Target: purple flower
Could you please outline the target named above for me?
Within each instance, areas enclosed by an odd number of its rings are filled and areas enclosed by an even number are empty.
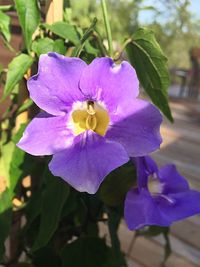
[[[142,100],[136,98],[139,92],[138,85],[139,83],[135,71],[127,61],[117,66],[110,58],[97,58],[89,66],[79,58],[68,58],[55,53],[40,56],[38,73],[28,81],[28,89],[33,100],[43,111],[33,119],[26,129],[24,134],[18,145],[20,148],[33,155],[54,155],[49,165],[51,172],[56,176],[60,176],[71,185],[79,191],[85,191],[89,193],[95,193],[98,189],[105,176],[113,170],[127,162],[130,156],[133,157],[142,156],[157,149],[161,142],[159,130],[162,119],[159,111],[152,105],[146,101]]]
[[[130,230],[138,229],[145,226],[152,225],[169,226],[174,222],[196,214],[200,213],[200,192],[190,189],[188,183],[185,178],[180,175],[173,164],[166,165],[159,170],[158,169],[156,163],[148,156],[135,159],[137,170],[138,188],[132,189],[127,193],[125,204],[125,219]]]

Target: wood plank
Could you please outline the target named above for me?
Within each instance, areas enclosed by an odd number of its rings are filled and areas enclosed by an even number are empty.
[[[195,265],[200,266],[200,251],[191,246],[186,243],[183,242],[177,238],[172,235],[170,235],[170,241],[173,253],[174,254],[175,254],[179,257],[181,257],[187,259],[187,261]],[[164,238],[160,235],[153,238],[159,245],[164,245],[165,243]]]
[[[145,266],[140,264],[136,262],[130,258],[128,259],[127,260],[128,267],[145,267]]]
[[[199,225],[197,225],[188,220],[184,220],[182,221],[181,221],[172,225],[171,230],[172,235],[174,236],[185,243],[186,243],[200,250],[200,236]],[[198,218],[198,219],[200,223],[200,218]],[[200,255],[199,256],[200,258]]]
[[[149,239],[142,237],[140,237],[136,239],[136,240],[130,255],[130,258],[134,260],[140,264],[142,264],[146,267],[161,267],[163,259],[164,253],[163,245],[158,243],[151,239]],[[186,258],[173,252],[165,264],[166,267],[194,267],[199,265],[195,264]],[[131,239],[131,233],[123,223],[120,225],[119,234],[123,251],[127,251],[129,247]]]

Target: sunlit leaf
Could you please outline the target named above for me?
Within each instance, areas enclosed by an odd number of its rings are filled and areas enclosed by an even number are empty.
[[[36,0],[15,0],[16,7],[19,18],[20,24],[22,28],[24,36],[26,47],[29,51],[31,45],[33,33],[35,32],[39,24],[40,20],[40,12],[38,6],[38,1]]]
[[[11,37],[10,30],[9,31],[10,21],[10,17],[4,13],[0,10],[0,34],[1,32],[3,36],[7,42],[9,42]]]
[[[80,43],[80,39],[78,33],[73,25],[69,25],[68,23],[64,22],[57,22],[51,25],[45,24],[45,28],[51,31],[58,36],[64,38],[62,39],[68,40],[76,45]]]
[[[36,41],[33,42],[32,46],[32,50],[36,53],[38,57],[42,54],[45,54],[49,52],[56,52],[60,54],[64,54],[66,53],[66,49],[64,45],[64,41],[61,39],[53,40],[47,37],[46,38],[40,39]]]
[[[6,82],[4,89],[3,95],[3,99],[10,94],[19,81],[22,80],[22,79],[24,75],[31,66],[33,62],[33,58],[31,56],[22,53],[13,59],[8,66],[8,70]]]

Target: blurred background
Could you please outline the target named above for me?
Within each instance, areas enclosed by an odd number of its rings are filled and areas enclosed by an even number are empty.
[[[126,37],[133,33],[140,26],[146,26],[154,31],[157,39],[168,59],[168,65],[171,76],[171,85],[169,89],[170,105],[175,122],[172,124],[165,119],[162,127],[163,143],[160,151],[154,153],[153,156],[160,165],[172,162],[176,164],[178,169],[189,181],[193,188],[200,190],[200,92],[200,0],[107,0],[115,49],[120,51],[120,45]],[[170,239],[172,246],[172,253],[165,264],[168,267],[194,267],[200,266],[200,216],[196,216],[174,224],[171,229]],[[122,241],[122,248],[129,255],[130,261],[130,266],[141,267],[154,267],[161,266],[164,253],[164,240],[160,237],[141,237],[135,238],[134,233],[127,230],[126,226],[122,224],[120,228],[120,237]],[[94,17],[98,17],[98,29],[103,37],[105,34],[99,0],[66,0],[64,15],[66,21],[71,21],[83,27],[88,27]],[[21,30],[15,11],[10,11],[11,21],[11,30],[12,34],[11,43],[12,47],[17,51],[23,47]],[[15,54],[11,47],[6,47],[0,37],[0,61],[3,66],[6,67]],[[8,98],[0,107],[0,117],[6,109],[10,100]],[[6,5],[13,4],[12,0],[0,0],[0,5]],[[2,92],[2,88],[0,88],[0,95]],[[41,1],[42,6],[45,1]],[[4,186],[0,184],[0,189]],[[72,9],[67,8],[71,5]]]

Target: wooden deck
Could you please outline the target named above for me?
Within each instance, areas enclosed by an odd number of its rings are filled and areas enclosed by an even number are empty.
[[[200,190],[200,102],[191,102],[187,100],[171,100],[170,106],[171,106],[175,121],[174,125],[165,120],[162,127],[163,144],[160,151],[155,152],[153,155],[159,165],[163,165],[171,162],[175,163],[181,174],[188,178],[191,187]],[[176,223],[171,228],[170,239],[173,251],[164,266],[169,267],[194,267],[200,266],[200,215],[197,215]],[[164,241],[161,236],[154,238],[150,238],[138,237],[135,242],[131,252],[129,261],[130,267],[158,267],[163,266],[162,263],[164,251],[163,247]],[[119,231],[123,250],[127,253],[132,239],[133,239],[134,233],[130,234],[125,224],[122,224]]]

